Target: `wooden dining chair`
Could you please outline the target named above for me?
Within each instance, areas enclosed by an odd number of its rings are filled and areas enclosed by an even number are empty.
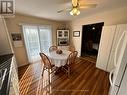
[[[74,52],[75,50],[74,46],[69,46],[68,50],[69,48],[69,51]]]
[[[40,53],[40,55],[44,65],[43,64],[42,76],[43,76],[45,69],[48,73],[49,81],[50,84],[50,74],[54,72],[55,71],[54,67],[56,66],[52,64],[51,63],[49,59],[44,53]]]
[[[57,46],[52,46],[49,48],[49,52],[56,50],[57,50]]]
[[[75,63],[75,60],[77,56],[78,52],[77,51],[73,51],[75,52],[70,53],[67,59],[66,64],[62,67],[66,72],[68,76],[68,79],[70,77],[71,69],[71,64]]]

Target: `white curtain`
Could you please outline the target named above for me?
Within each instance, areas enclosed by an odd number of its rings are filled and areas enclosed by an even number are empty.
[[[49,26],[35,26],[23,25],[23,32],[25,43],[27,54],[29,63],[33,63],[39,61],[37,60],[41,60],[40,59],[39,53],[42,52],[47,53],[49,48],[51,44],[51,27]]]

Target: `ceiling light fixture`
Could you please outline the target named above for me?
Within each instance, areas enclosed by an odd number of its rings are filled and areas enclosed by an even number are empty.
[[[76,7],[73,7],[71,11],[70,10],[70,15],[75,15],[73,16],[78,15],[80,14],[80,10]]]
[[[63,10],[58,10],[57,13],[59,13],[69,11],[70,15],[71,15],[75,16],[80,14],[80,9],[93,8],[97,6],[97,4],[92,4],[88,3],[90,4],[85,3],[83,4],[82,0],[81,1],[80,3],[80,0],[71,0],[72,2],[71,1],[72,5],[69,9],[69,7],[67,8],[61,9]]]
[[[92,27],[92,30],[95,30],[95,27]]]

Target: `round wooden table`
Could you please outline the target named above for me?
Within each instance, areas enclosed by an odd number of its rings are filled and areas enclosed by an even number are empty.
[[[55,65],[56,67],[60,67],[65,65],[68,57],[71,52],[66,50],[61,50],[64,52],[61,54],[57,54],[56,51],[49,52],[49,54],[47,55],[51,61],[51,63]]]

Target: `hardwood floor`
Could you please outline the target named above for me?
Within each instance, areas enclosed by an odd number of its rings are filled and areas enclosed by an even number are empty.
[[[18,68],[18,76],[19,80],[20,80],[25,72],[29,66],[30,65],[24,65],[26,66],[22,66]]]
[[[90,56],[86,57],[88,56],[82,56],[84,57],[80,57],[86,60],[95,64],[96,64],[97,58],[93,57],[88,57]]]
[[[76,63],[72,65],[72,71],[70,79],[68,79],[66,73],[62,71],[56,75],[54,74],[51,75],[51,84],[48,83],[48,75],[46,71],[45,72],[43,77],[41,76],[42,66],[41,62],[36,63],[29,66],[24,74],[20,80],[20,84],[19,82],[20,88],[20,95],[108,95],[109,87],[110,86],[108,78],[108,73],[105,72],[96,68],[94,64],[82,58],[77,58],[76,61]],[[20,69],[19,72],[22,72]]]

